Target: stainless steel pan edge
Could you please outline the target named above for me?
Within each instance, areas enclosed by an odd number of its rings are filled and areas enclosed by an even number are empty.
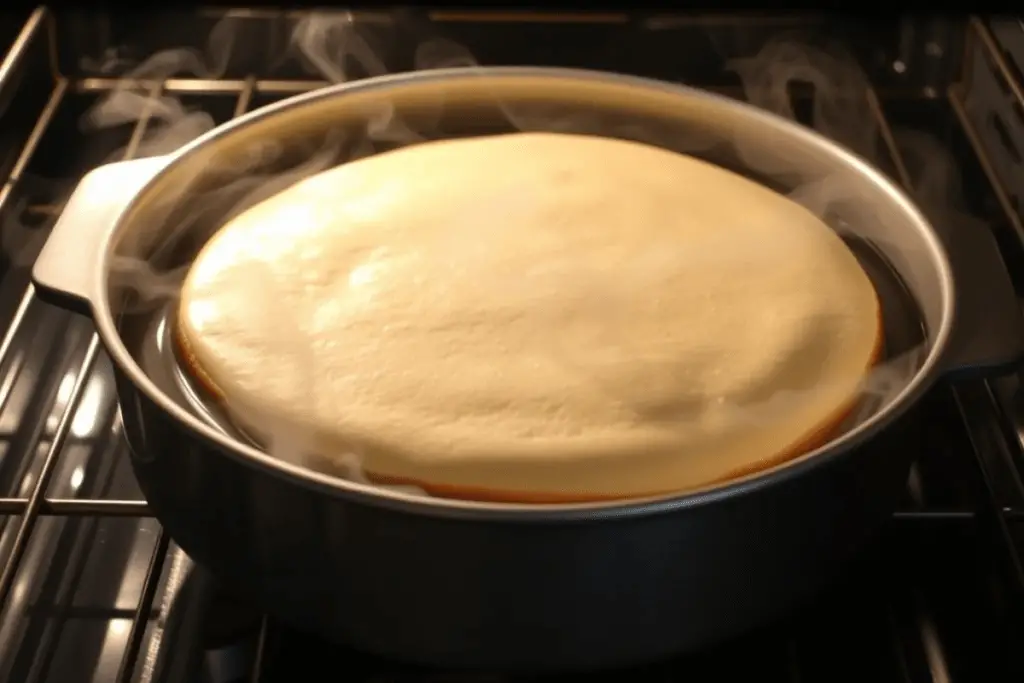
[[[287,111],[353,94],[420,83],[505,78],[550,79],[637,89],[678,97],[680,105],[697,103],[742,121],[751,130],[797,141],[809,158],[840,168],[875,186],[904,221],[925,233],[930,265],[936,269],[937,288],[927,294],[935,323],[930,330],[931,348],[920,372],[888,409],[836,441],[781,468],[721,487],[673,498],[617,504],[538,506],[482,504],[458,501],[430,501],[433,514],[525,518],[556,519],[633,515],[699,505],[799,474],[823,458],[836,457],[864,441],[905,410],[944,373],[1002,371],[1015,366],[1024,355],[1024,325],[1010,281],[990,234],[951,235],[946,241],[958,251],[954,259],[909,198],[869,164],[812,131],[751,106],[699,90],[645,79],[581,70],[503,67],[478,69],[449,69],[388,76],[327,88],[264,107],[209,132],[172,155],[109,164],[93,170],[81,182],[66,205],[34,267],[32,276],[41,296],[93,317],[100,335],[113,360],[146,395],[188,429],[241,458],[258,463],[287,478],[380,505],[423,512],[423,500],[311,473],[270,458],[253,448],[218,433],[161,394],[136,365],[121,342],[105,292],[110,239],[134,203],[154,188],[165,171],[186,162],[209,144]]]

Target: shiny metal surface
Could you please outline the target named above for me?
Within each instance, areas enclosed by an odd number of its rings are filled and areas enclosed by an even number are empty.
[[[787,476],[866,440],[905,411],[937,376],[953,330],[955,300],[953,274],[943,245],[925,217],[891,181],[860,158],[804,127],[726,97],[655,81],[595,71],[527,68],[437,69],[416,74],[400,74],[312,91],[277,102],[218,127],[170,154],[103,165],[86,175],[68,200],[33,268],[36,285],[71,301],[70,305],[91,314],[107,351],[141,391],[188,430],[199,433],[252,466],[269,469],[310,488],[329,489],[398,509],[431,508],[431,513],[543,519],[617,517],[704,504],[743,489],[766,485],[772,477]],[[841,182],[844,193],[872,206],[872,220],[858,224],[859,235],[881,246],[919,305],[928,331],[922,362],[886,407],[820,449],[766,472],[753,474],[727,486],[710,487],[682,496],[663,496],[639,501],[564,505],[522,505],[431,499],[334,478],[272,457],[213,424],[158,385],[140,364],[115,319],[110,269],[115,255],[146,260],[150,249],[177,227],[172,217],[184,207],[206,201],[208,189],[224,186],[227,169],[246,168],[244,175],[267,173],[259,164],[245,163],[260,142],[298,147],[300,141],[365,127],[373,112],[384,111],[409,125],[420,110],[434,111],[442,101],[446,117],[467,110],[467,118],[485,118],[479,111],[488,106],[523,128],[569,125],[576,132],[577,120],[594,120],[600,134],[631,131],[648,120],[659,129],[652,143],[686,150],[696,142],[697,150],[730,148],[725,157],[790,188],[809,182]],[[558,117],[531,124],[537,113],[554,108]]]
[[[502,681],[502,677],[441,676],[373,662],[298,636],[225,601],[210,601],[214,589],[160,533],[133,481],[122,444],[106,358],[101,354],[84,370],[93,329],[87,321],[41,304],[29,291],[27,267],[68,188],[87,170],[130,141],[131,131],[105,144],[86,141],[76,127],[76,116],[101,87],[69,76],[48,80],[46,15],[38,11],[25,26],[19,64],[49,86],[36,96],[19,88],[18,105],[27,120],[12,122],[9,109],[0,114],[0,170],[6,173],[0,194],[1,235],[9,241],[13,224],[20,258],[0,267],[0,502],[0,562],[10,583],[0,616],[0,679],[22,682],[135,681],[295,681],[306,667],[323,667],[350,681]],[[1020,481],[1022,419],[1002,408],[1015,394],[978,381],[933,398],[933,425],[912,445],[923,453],[903,511],[895,517],[890,543],[842,586],[790,622],[687,661],[638,673],[637,680],[724,680],[728,675],[766,681],[901,681],[915,683],[1021,679],[1024,669],[1019,644],[1024,585],[1019,553],[1024,547],[1024,493]],[[969,119],[962,117],[962,93],[954,88],[920,104],[867,93],[899,181],[908,182],[905,164],[887,132],[892,124],[929,120],[937,128],[948,126],[947,139],[968,166],[977,165],[980,200],[999,229],[1013,229],[999,196],[1006,196]],[[273,80],[239,79],[237,90],[226,81],[187,81],[209,110],[233,115],[253,102],[279,96]],[[316,81],[290,81],[282,89],[292,93],[316,86]],[[0,77],[0,101],[22,84]]]

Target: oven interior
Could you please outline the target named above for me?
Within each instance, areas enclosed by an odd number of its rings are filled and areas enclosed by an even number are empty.
[[[43,304],[29,286],[29,269],[66,197],[82,174],[101,163],[170,151],[213,126],[261,106],[334,82],[412,69],[466,64],[567,66],[636,74],[705,88],[791,116],[867,156],[925,206],[964,213],[994,232],[1018,289],[1024,286],[1024,24],[1014,18],[853,19],[847,16],[427,10],[310,13],[253,9],[105,12],[40,8],[0,11],[0,391],[0,681],[127,681],[283,682],[317,666],[352,681],[502,681],[503,675],[426,671],[366,657],[289,630],[238,599],[189,561],[152,518],[131,473],[120,427],[110,368],[89,321]],[[903,503],[883,537],[829,591],[782,622],[688,658],[596,678],[650,680],[865,681],[933,683],[1024,678],[1024,484],[1024,416],[1017,374],[938,387],[928,396],[922,428],[905,445],[919,454]]]

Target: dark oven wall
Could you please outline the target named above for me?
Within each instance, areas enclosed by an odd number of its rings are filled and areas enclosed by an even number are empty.
[[[706,86],[737,87],[740,81],[725,67],[728,60],[755,55],[769,39],[788,38],[851,50],[877,88],[943,88],[957,75],[963,56],[964,19],[944,17],[932,19],[913,18],[899,21],[796,14],[706,16],[693,14],[594,12],[571,14],[410,9],[385,12],[357,12],[350,15],[363,39],[389,72],[414,69],[416,46],[454,42],[481,64],[539,64],[614,70]],[[108,15],[81,11],[57,12],[57,58],[60,71],[66,75],[109,76],[122,74],[156,51],[174,48],[206,50],[219,56],[230,53],[220,78],[314,78],[289,48],[299,14],[258,10],[170,12],[120,11]],[[340,50],[337,28],[345,13],[323,14],[324,33],[334,49]],[[362,75],[357,68],[349,77]]]

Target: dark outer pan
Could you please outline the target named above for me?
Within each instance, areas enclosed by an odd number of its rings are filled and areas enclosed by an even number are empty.
[[[700,647],[778,615],[818,589],[885,520],[902,492],[913,454],[903,438],[913,433],[919,399],[934,382],[956,372],[1005,370],[1024,357],[1024,324],[1009,279],[989,231],[950,225],[931,226],[898,190],[864,162],[808,130],[737,102],[683,87],[602,73],[529,68],[434,71],[375,79],[304,95],[240,118],[165,158],[108,165],[88,175],[70,199],[32,273],[41,295],[92,315],[114,365],[122,417],[136,475],[153,509],[180,547],[230,585],[291,624],[375,653],[449,667],[547,671],[629,665]],[[387,105],[409,122],[431,121],[444,135],[494,132],[495,100],[502,112],[559,119],[559,128],[635,137],[657,132],[659,144],[688,152],[700,140],[700,155],[736,169],[752,152],[774,161],[770,179],[785,188],[837,174],[859,193],[853,209],[872,212],[867,239],[855,246],[882,297],[889,347],[912,346],[923,334],[925,350],[919,372],[887,409],[815,452],[770,472],[686,496],[616,505],[520,506],[422,499],[333,479],[276,461],[200,419],[152,374],[139,368],[155,314],[114,318],[109,267],[111,253],[141,255],[166,267],[186,261],[224,211],[197,223],[190,239],[168,246],[168,228],[183,223],[182,207],[196,205],[219,182],[256,171],[241,160],[254,141],[273,139],[287,151],[278,162],[263,161],[267,171],[309,155],[329,130],[362,124]]]

